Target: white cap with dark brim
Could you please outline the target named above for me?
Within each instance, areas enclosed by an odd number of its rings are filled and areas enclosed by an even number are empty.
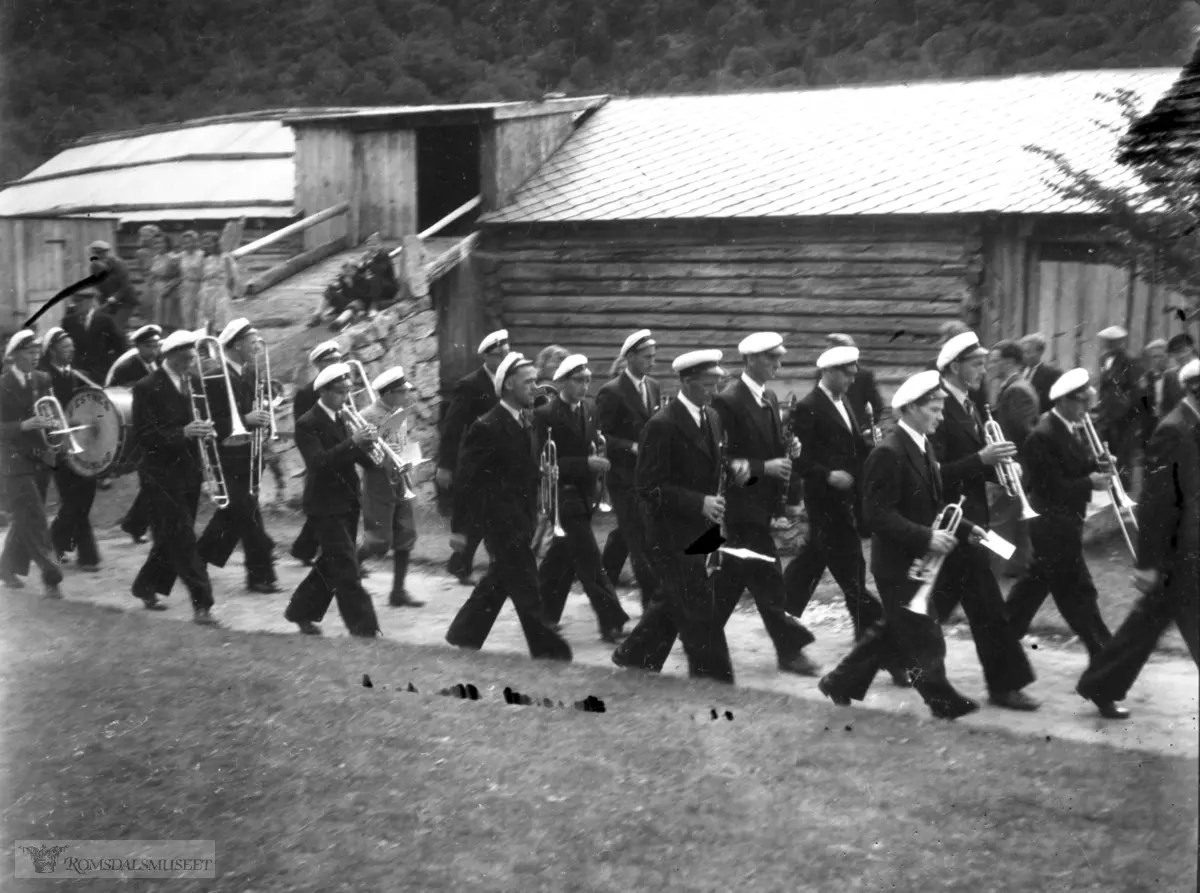
[[[341,349],[338,343],[332,339],[319,344],[310,351],[309,356],[309,363],[315,365],[318,361],[334,354],[341,355]]]
[[[351,367],[345,363],[334,363],[327,367],[319,373],[314,380],[313,385],[314,391],[319,391],[325,387],[343,378],[347,378],[351,376]]]
[[[141,344],[153,338],[161,338],[162,334],[162,328],[154,324],[149,324],[142,327],[135,331],[131,337],[132,344]]]
[[[1167,349],[1168,343],[1165,339],[1158,338],[1153,340],[1146,344],[1145,351],[1161,349],[1165,351]]]
[[[532,362],[525,358],[523,354],[516,352],[509,352],[502,360],[493,378],[495,391],[498,396],[502,394],[503,386],[510,374],[518,368],[532,365]]]
[[[1126,338],[1128,334],[1124,328],[1118,325],[1113,325],[1102,330],[1098,333],[1098,337],[1105,340],[1116,340]]]
[[[218,336],[219,343],[224,347],[251,330],[253,327],[249,320],[245,318],[238,318],[230,322],[226,325]]]
[[[953,363],[989,353],[980,343],[977,334],[973,332],[964,332],[954,336],[942,347],[937,360],[937,370],[943,370]]]
[[[405,390],[413,390],[414,386],[407,381],[403,367],[399,366],[394,366],[381,373],[373,380],[371,384],[374,391],[381,394],[395,387],[399,387]]]
[[[651,330],[647,329],[642,329],[633,333],[626,338],[622,346],[618,355],[618,359],[622,359],[631,351],[637,350],[645,347],[657,345],[653,339]]]
[[[856,347],[848,346],[837,346],[827,350],[820,355],[816,363],[817,368],[822,370],[852,365],[857,363],[859,358],[859,351]]]
[[[587,368],[588,359],[585,355],[579,354],[572,354],[563,359],[553,375],[552,380],[557,381],[575,374]]]
[[[1049,393],[1049,398],[1053,402],[1065,397],[1070,396],[1081,390],[1088,388],[1090,381],[1090,375],[1087,369],[1078,367],[1069,370],[1060,375],[1051,386]]]
[[[43,353],[49,352],[59,341],[69,337],[68,333],[61,327],[53,327],[47,331],[42,340],[42,347]]]
[[[1200,378],[1200,359],[1194,359],[1181,367],[1179,374],[1179,380],[1181,384],[1186,384],[1196,379]]]
[[[38,344],[38,339],[35,331],[28,329],[22,329],[14,334],[9,340],[6,347],[4,357],[7,360],[13,352]]]
[[[164,339],[161,345],[161,352],[164,356],[181,349],[190,349],[196,347],[197,337],[197,332],[180,329],[173,332]]]
[[[783,345],[783,338],[779,333],[771,332],[758,332],[748,336],[739,343],[738,350],[741,355],[746,356],[771,352],[777,352],[781,355],[787,352]]]
[[[508,341],[508,332],[505,328],[493,332],[485,336],[480,343],[476,353],[479,355],[485,355],[500,344]]]
[[[673,361],[672,370],[681,375],[711,372],[721,376],[726,372],[718,365],[723,355],[721,351],[716,349],[705,349],[684,353]]]
[[[940,373],[935,370],[927,370],[918,373],[905,380],[894,394],[891,403],[893,409],[899,410],[935,391],[940,390],[942,386]]]

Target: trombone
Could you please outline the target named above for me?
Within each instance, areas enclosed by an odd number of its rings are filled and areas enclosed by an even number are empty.
[[[362,383],[362,387],[351,391],[347,404],[360,411],[363,407],[358,400],[359,395],[366,394],[368,400],[366,406],[374,404],[378,398],[378,396],[372,386],[362,362],[356,359],[348,359],[344,361],[356,374]]]
[[[1021,506],[1021,520],[1029,520],[1038,516],[1029,503],[1021,481],[1018,463],[1010,457],[997,465],[998,480],[1009,496],[1017,498]],[[1004,434],[998,422],[994,421],[989,404],[984,404],[987,420],[984,425],[985,442],[990,445],[1007,442]]]
[[[90,425],[69,426],[65,413],[59,401],[52,394],[39,398],[34,405],[34,412],[42,418],[51,420],[57,426],[57,430],[50,430],[42,429],[42,437],[48,447],[56,451],[66,443],[67,453],[76,454],[83,452],[83,447],[79,445],[74,435],[75,432],[88,429]],[[50,438],[65,438],[56,442]]]
[[[533,546],[535,554],[539,553],[547,530],[552,527],[554,538],[566,537],[566,533],[560,524],[558,487],[559,479],[559,470],[556,444],[549,434],[542,450],[540,460],[539,511],[543,515],[535,534]]]
[[[273,396],[273,383],[268,349],[264,339],[258,338],[256,343],[257,349],[254,354],[255,395],[252,409],[269,413],[270,421],[268,427],[254,429],[251,436],[250,490],[257,497],[259,493],[263,474],[265,469],[265,459],[268,443],[273,444],[279,442],[275,411],[275,400]],[[263,359],[260,364],[260,353]]]
[[[1083,423],[1090,449],[1096,462],[1102,467],[1107,466],[1111,472],[1111,479],[1107,490],[1122,533],[1132,556],[1136,559],[1136,549],[1129,531],[1130,526],[1137,533],[1138,528],[1134,511],[1135,505],[1122,484],[1119,473],[1108,449],[1108,445],[1100,440],[1089,414],[1083,413]]]
[[[242,445],[250,441],[250,435],[243,425],[234,394],[222,345],[216,337],[207,335],[197,339],[194,365],[199,381],[198,386],[191,389],[192,421],[215,424],[211,406],[205,385],[205,381],[221,378],[224,382],[230,411],[231,433],[222,443],[229,447]],[[215,432],[200,438],[200,453],[203,475],[203,489],[218,509],[227,508],[231,502],[220,458],[217,438]],[[202,355],[206,346],[209,350],[209,355],[215,357],[219,365],[219,371],[204,374]]]
[[[915,560],[909,571],[909,579],[922,584],[907,606],[908,610],[921,615],[931,616],[930,602],[938,576],[946,558],[945,554],[928,553]],[[933,530],[946,532],[955,535],[963,520],[963,509],[964,495],[955,503],[946,505],[939,513],[933,522]]]
[[[599,472],[599,490],[597,507],[600,512],[612,512],[612,504],[608,486],[606,472]],[[606,440],[598,429],[596,435],[598,443],[593,443],[591,449],[591,455],[606,458],[607,454]]]

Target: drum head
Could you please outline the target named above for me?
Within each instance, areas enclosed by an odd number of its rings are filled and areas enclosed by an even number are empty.
[[[67,464],[78,474],[85,477],[97,477],[107,472],[120,473],[125,472],[131,439],[129,433],[133,395],[129,389],[121,388],[98,389],[88,388],[78,391],[69,401],[65,411],[71,425],[88,425],[86,430],[76,432],[75,437],[83,452],[66,455]]]

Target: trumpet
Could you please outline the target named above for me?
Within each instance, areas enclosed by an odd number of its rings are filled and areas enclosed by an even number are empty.
[[[223,349],[218,339],[212,336],[203,336],[196,341],[197,350],[193,368],[198,379],[198,385],[191,389],[191,408],[193,421],[214,424],[212,409],[204,382],[220,377],[225,381],[231,421],[231,433],[224,441],[225,446],[236,446],[247,442],[250,436],[242,423],[233,392]],[[220,458],[215,428],[213,433],[198,438],[203,477],[203,489],[218,509],[227,508],[231,502]],[[214,356],[219,364],[219,372],[205,374],[203,366],[203,348],[208,348],[210,356]]]
[[[1134,512],[1136,505],[1129,496],[1120,479],[1119,473],[1108,449],[1108,444],[1100,440],[1090,416],[1084,412],[1083,422],[1090,449],[1096,462],[1101,466],[1109,469],[1112,476],[1107,490],[1122,533],[1132,556],[1136,559],[1136,548],[1128,528],[1138,531],[1137,521]]]
[[[351,391],[347,405],[359,410],[375,403],[378,396],[373,388],[362,363],[356,359],[346,359],[346,363],[362,382],[362,387]],[[367,398],[365,405],[358,400],[360,394],[365,394]]]
[[[349,430],[353,433],[362,430],[366,430],[375,428],[365,418],[349,398],[342,408]],[[378,467],[387,469],[390,458],[388,454],[393,452],[377,437],[369,442],[369,446],[365,447],[367,453],[372,462]]]
[[[612,504],[607,481],[607,472],[599,472],[599,491],[597,507],[600,512],[611,512]],[[598,429],[596,435],[599,444],[593,444],[591,450],[592,456],[607,457],[606,440]]]
[[[1032,508],[1023,487],[1018,464],[1013,458],[1002,461],[997,467],[997,475],[1008,496],[1017,498],[1021,506],[1021,520],[1029,520],[1040,516]],[[984,425],[985,442],[990,445],[1007,442],[1004,434],[998,422],[993,419],[990,406],[985,404],[986,421]]]
[[[723,431],[718,448],[718,461],[719,469],[718,486],[716,496],[720,498],[724,497],[727,487],[728,472],[725,459],[727,447],[727,438]],[[706,560],[706,572],[710,577],[722,568],[722,554],[719,547],[710,552]],[[723,520],[720,526],[720,535],[723,542],[726,538],[726,528]]]
[[[547,441],[543,448],[540,459],[539,509],[542,519],[535,534],[533,546],[535,554],[539,552],[548,529],[552,527],[554,538],[565,537],[566,533],[560,524],[558,487],[559,479],[559,470],[556,445],[552,437],[548,435]]]
[[[57,426],[57,430],[42,429],[42,438],[50,449],[57,451],[65,445],[68,453],[73,454],[83,453],[83,449],[74,437],[75,432],[88,429],[90,425],[69,426],[65,413],[59,401],[51,394],[38,399],[34,405],[34,412],[42,418],[51,420]]]
[[[865,408],[868,421],[867,439],[872,447],[877,447],[882,440],[882,432],[877,424],[873,407],[869,402]]]
[[[256,497],[259,493],[263,473],[265,469],[265,457],[268,443],[276,443],[280,440],[277,430],[269,354],[265,341],[259,337],[257,345],[260,349],[254,352],[255,392],[253,410],[269,412],[270,420],[268,427],[253,429],[251,440],[250,490]]]
[[[946,558],[945,554],[928,553],[915,560],[909,571],[909,579],[922,584],[906,608],[912,612],[930,617],[930,601],[938,576]],[[946,505],[934,520],[933,530],[956,534],[963,520],[963,509],[964,495],[955,503]]]

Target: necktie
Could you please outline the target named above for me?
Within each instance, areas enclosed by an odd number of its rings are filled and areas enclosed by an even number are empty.
[[[648,391],[648,387],[644,378],[639,384],[639,389],[644,407],[648,414],[650,411],[650,401]]]
[[[933,449],[930,440],[926,437],[924,445],[924,456],[926,468],[933,486],[934,490],[935,501],[941,502],[941,488],[936,463],[933,454]]]

